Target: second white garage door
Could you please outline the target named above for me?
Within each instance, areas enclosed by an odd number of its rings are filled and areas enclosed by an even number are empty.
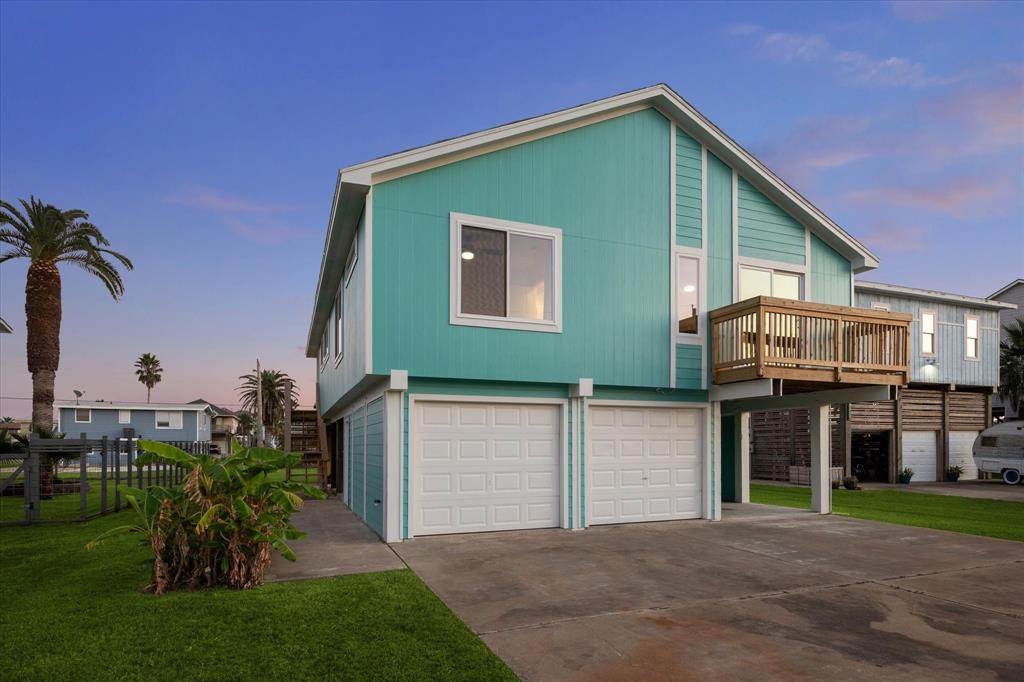
[[[978,478],[978,469],[973,457],[973,446],[979,431],[950,431],[949,436],[949,466],[960,466],[963,470],[962,480],[974,480]]]
[[[902,468],[911,468],[913,472],[912,482],[936,482],[937,436],[937,431],[904,431],[902,435]]]
[[[591,524],[619,523],[694,518],[701,517],[700,466],[702,447],[701,410],[683,408],[594,406],[589,410],[590,450],[587,459],[589,470],[588,504]]]
[[[421,535],[551,527],[558,526],[560,521],[560,491],[561,411],[559,405],[490,403],[418,402],[410,417],[414,421],[409,453],[413,461],[410,513],[413,534]]]

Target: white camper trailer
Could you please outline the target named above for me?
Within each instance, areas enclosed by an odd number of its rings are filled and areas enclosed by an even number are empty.
[[[1019,484],[1024,473],[1024,421],[1019,420],[998,424],[983,431],[974,442],[973,455],[979,472],[999,474],[1005,483],[1012,485]]]

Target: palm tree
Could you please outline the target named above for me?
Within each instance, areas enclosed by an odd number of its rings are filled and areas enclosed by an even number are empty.
[[[1007,401],[1018,416],[1023,416],[1024,404],[1024,316],[1003,327],[1008,336],[1005,341],[1000,342],[1000,384],[999,391],[1000,397]]]
[[[147,403],[149,403],[152,388],[161,381],[163,370],[157,357],[151,353],[143,353],[136,361],[134,365],[139,382],[146,386],[147,390]]]
[[[38,200],[33,196],[29,201],[19,200],[24,213],[6,201],[0,201],[0,242],[14,247],[0,254],[0,263],[16,258],[28,258],[31,262],[27,274],[25,293],[27,340],[27,362],[33,383],[33,400],[32,423],[35,429],[53,430],[54,383],[60,355],[61,279],[58,263],[68,263],[78,266],[101,280],[116,301],[124,294],[124,284],[115,265],[108,256],[128,270],[133,268],[131,261],[123,255],[107,248],[109,242],[98,228],[90,222],[88,213],[80,209],[62,210]]]
[[[238,388],[242,409],[255,414],[257,399],[257,384],[262,388],[262,420],[257,414],[258,424],[269,425],[273,433],[278,435],[282,433],[285,399],[290,399],[293,409],[298,403],[298,392],[289,376],[281,371],[265,369],[260,371],[260,381],[257,382],[256,371],[239,377],[242,383]],[[291,382],[291,391],[289,396],[287,389],[288,382]]]
[[[255,428],[255,418],[252,412],[242,410],[235,413],[239,423],[238,430],[238,435],[244,438],[244,443],[250,443],[249,436],[251,436]]]

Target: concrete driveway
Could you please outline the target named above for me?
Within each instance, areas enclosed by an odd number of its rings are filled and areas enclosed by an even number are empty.
[[[1024,669],[1024,544],[754,505],[730,506],[723,522],[690,521],[595,527],[585,531],[548,530],[421,538],[395,545],[394,549],[461,618],[525,680],[747,679],[1021,679]]]

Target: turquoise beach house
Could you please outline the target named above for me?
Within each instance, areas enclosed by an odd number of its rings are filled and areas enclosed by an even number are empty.
[[[815,510],[829,511],[828,406],[889,398],[907,381],[907,315],[852,307],[853,276],[879,265],[874,255],[664,84],[387,156],[340,170],[333,200],[306,351],[318,364],[318,404],[327,427],[337,487],[350,507],[387,542],[432,534],[554,527],[578,529],[597,524],[721,517],[722,501],[745,501],[749,484],[749,436],[744,415],[757,410],[796,407],[811,409]]]

